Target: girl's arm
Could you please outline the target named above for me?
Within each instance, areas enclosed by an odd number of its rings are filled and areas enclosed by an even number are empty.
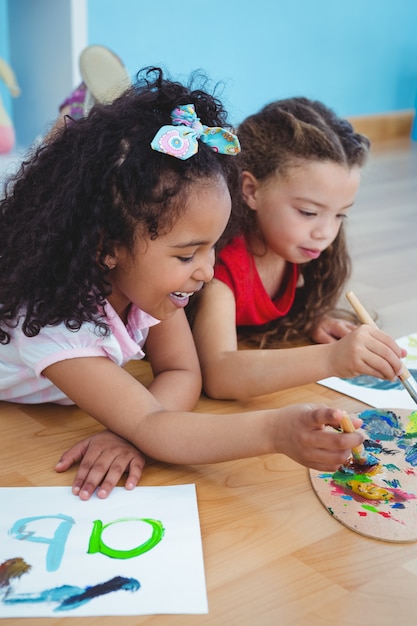
[[[315,342],[320,344],[325,343],[331,343],[337,341],[357,328],[359,324],[354,324],[347,320],[330,316],[325,316],[319,320],[313,329],[311,335],[311,339]]]
[[[197,355],[189,326],[183,311],[179,311],[172,318],[151,328],[146,345],[146,351],[150,358],[155,379],[148,388],[166,409],[192,410],[201,392],[201,375]],[[84,500],[89,499],[98,486],[97,496],[101,498],[106,498],[124,473],[128,473],[125,485],[128,490],[134,488],[140,479],[145,462],[144,455],[129,442],[110,431],[106,430],[81,441],[65,451],[55,468],[57,472],[65,472],[76,462],[80,463],[72,488],[73,493]]]
[[[232,291],[222,282],[215,279],[203,287],[193,327],[193,332],[203,375],[203,387],[209,396],[220,399],[244,398],[270,393],[278,390],[309,383],[331,376],[348,377],[364,374],[392,380],[401,368],[400,358],[405,354],[387,334],[363,324],[338,341],[326,344],[284,349],[248,350],[239,350],[235,322],[235,300]]]
[[[145,350],[150,362],[154,376],[153,380],[148,389],[163,407],[169,410],[193,410],[200,396],[202,388],[202,380],[199,362],[192,334],[187,320],[183,310],[179,310],[170,318],[150,328],[146,343]]]
[[[62,361],[47,367],[43,373],[80,407],[111,430],[127,440],[152,458],[171,463],[192,464],[212,463],[273,453],[284,453],[300,463],[320,470],[335,471],[349,456],[352,448],[361,444],[364,438],[363,433],[341,433],[325,426],[339,427],[343,415],[341,411],[318,405],[296,405],[279,409],[254,411],[227,415],[205,414],[177,411],[168,411],[162,407],[153,395],[130,374],[106,358],[91,357]],[[360,425],[361,420],[354,419],[355,428]]]

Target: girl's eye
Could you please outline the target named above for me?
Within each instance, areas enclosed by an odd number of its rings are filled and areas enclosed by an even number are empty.
[[[178,256],[177,258],[183,263],[188,263],[193,261],[194,257],[194,255],[189,257],[184,257]]]
[[[336,216],[338,217],[337,218],[342,220],[343,221],[348,219],[348,215],[344,214],[340,214]]]
[[[299,210],[300,214],[301,214],[308,217],[315,216],[318,214],[316,213],[311,211],[300,209]]]

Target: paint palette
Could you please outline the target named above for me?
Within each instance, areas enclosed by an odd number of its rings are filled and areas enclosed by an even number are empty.
[[[413,412],[407,409],[380,409],[370,408],[355,414],[363,420],[362,428],[368,437],[364,443],[365,449],[377,457],[380,464],[361,472],[357,466],[343,468],[334,473],[327,473],[309,469],[311,483],[319,499],[329,512],[333,516],[344,525],[358,533],[375,539],[392,542],[406,542],[417,541],[417,411]]]

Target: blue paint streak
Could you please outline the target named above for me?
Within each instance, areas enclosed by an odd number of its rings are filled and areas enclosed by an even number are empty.
[[[355,377],[342,379],[347,383],[361,387],[380,390],[400,390],[403,388],[401,383],[398,381],[390,381],[371,376],[365,375],[360,375]]]
[[[359,417],[363,420],[363,424],[362,428],[366,431],[370,439],[377,440],[392,440],[403,436],[405,432],[402,428],[400,418],[392,411],[388,410],[368,409],[359,413]]]
[[[56,602],[60,604],[53,611],[63,611],[80,607],[95,598],[118,590],[138,591],[140,587],[140,583],[136,579],[117,576],[108,581],[84,588],[68,585],[64,585],[60,587],[45,590],[39,593],[29,593],[7,597],[3,599],[3,603],[8,604],[24,604],[48,602]]]
[[[400,481],[397,479],[388,480],[390,479],[384,479],[383,482],[384,482],[389,486],[393,488],[400,488],[401,486]]]
[[[408,462],[414,467],[417,465],[417,444],[412,445],[406,448],[405,459]]]
[[[399,380],[391,381],[386,380],[371,376],[364,375],[360,375],[355,377],[342,379],[347,383],[361,387],[380,390],[403,390],[403,385]],[[417,370],[408,369],[416,381],[417,379]]]

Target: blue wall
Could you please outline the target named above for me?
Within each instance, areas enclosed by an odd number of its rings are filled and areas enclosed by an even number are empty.
[[[9,63],[9,44],[8,21],[8,7],[7,0],[0,0],[0,57]],[[12,111],[11,99],[8,88],[7,88],[4,83],[0,78],[0,97],[6,110],[11,117]]]
[[[417,0],[409,0],[249,0],[212,0],[208,2],[177,2],[166,0],[88,0],[88,38],[90,43],[101,43],[109,46],[121,56],[131,74],[147,64],[162,64],[174,77],[182,78],[195,68],[203,68],[214,81],[226,81],[224,96],[234,123],[270,101],[282,97],[301,95],[320,99],[345,117],[413,108],[417,84]]]
[[[174,79],[185,80],[193,69],[202,68],[214,82],[224,82],[223,92],[219,94],[230,112],[231,122],[236,123],[271,100],[294,95],[304,95],[322,100],[344,117],[413,109],[417,90],[417,0],[241,0],[212,0],[208,2],[178,2],[171,0],[0,0],[0,55],[13,65],[22,88],[22,96],[12,101],[0,79],[0,92],[8,111],[13,114],[19,143],[23,146],[31,142],[51,124],[58,112],[58,105],[74,85],[74,39],[87,32],[87,42],[106,45],[120,55],[132,76],[144,65],[161,65]],[[84,18],[73,7],[81,7],[87,5],[87,31]]]

